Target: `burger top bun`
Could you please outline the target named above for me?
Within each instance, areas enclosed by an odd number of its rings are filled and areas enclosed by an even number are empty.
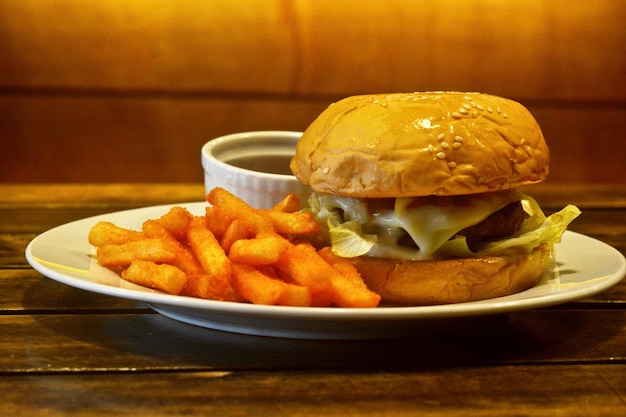
[[[291,160],[291,169],[298,180],[318,192],[365,198],[470,194],[502,190],[542,181],[548,175],[549,151],[539,126],[528,110],[515,101],[485,94],[454,92],[426,92],[428,93],[364,95],[349,97],[332,104],[307,128],[297,146],[295,157]]]

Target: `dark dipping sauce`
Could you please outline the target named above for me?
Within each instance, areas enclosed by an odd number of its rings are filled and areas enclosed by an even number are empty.
[[[257,156],[250,156],[234,158],[223,162],[225,162],[236,167],[248,170],[273,174],[292,175],[289,165],[292,158],[292,155],[261,155]]]

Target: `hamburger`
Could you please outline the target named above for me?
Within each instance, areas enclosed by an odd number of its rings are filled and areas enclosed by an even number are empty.
[[[543,181],[549,173],[549,151],[538,123],[524,106],[512,100],[480,93],[442,92],[354,95],[333,103],[314,120],[299,140],[290,167],[297,179],[313,189],[308,209],[323,227],[322,244],[331,244],[334,254],[351,259],[369,288],[381,295],[383,303],[411,305],[428,305],[467,302],[509,295],[535,286],[552,262],[553,245],[558,243],[567,226],[581,212],[572,204],[547,217],[533,198],[520,191],[518,187]]]

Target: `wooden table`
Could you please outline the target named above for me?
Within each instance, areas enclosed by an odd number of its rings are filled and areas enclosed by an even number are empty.
[[[600,295],[556,307],[478,318],[463,328],[397,340],[347,341],[305,341],[239,335],[193,327],[159,315],[141,303],[100,295],[62,285],[35,272],[25,261],[24,248],[37,234],[68,221],[134,207],[203,200],[202,184],[17,185],[5,184],[0,187],[0,416],[72,415],[287,415],[387,415],[400,416],[421,412],[436,415],[562,415],[626,415],[626,285],[624,281]],[[534,194],[548,212],[570,202],[579,206],[584,213],[569,229],[600,239],[626,253],[626,186],[534,186]]]

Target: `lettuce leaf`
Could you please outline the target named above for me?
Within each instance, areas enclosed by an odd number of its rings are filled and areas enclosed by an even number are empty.
[[[529,216],[522,225],[520,231],[513,237],[487,243],[477,252],[470,251],[464,236],[456,235],[439,246],[432,256],[436,259],[498,255],[531,251],[542,244],[554,244],[559,242],[567,227],[581,212],[576,206],[570,205],[555,213],[546,217],[537,202],[530,196],[522,195],[522,208]],[[319,196],[313,193],[309,201],[310,211],[322,226],[324,239],[330,242],[334,253],[340,256],[349,258],[365,255],[378,256],[377,243],[383,241],[388,243],[395,231],[389,230],[387,235],[382,236],[364,231],[368,221],[367,204],[361,200],[346,197],[328,196]],[[392,256],[399,259],[415,259],[416,250],[396,244],[392,251]],[[390,255],[388,246],[384,255]]]
[[[480,254],[504,254],[514,249],[517,253],[519,251],[530,252],[535,248],[543,244],[555,244],[560,242],[561,238],[567,227],[573,220],[582,213],[575,205],[567,205],[565,208],[548,216],[543,218],[543,222],[536,228],[526,231],[523,225],[522,233],[517,236],[507,239],[488,243],[480,250]]]

